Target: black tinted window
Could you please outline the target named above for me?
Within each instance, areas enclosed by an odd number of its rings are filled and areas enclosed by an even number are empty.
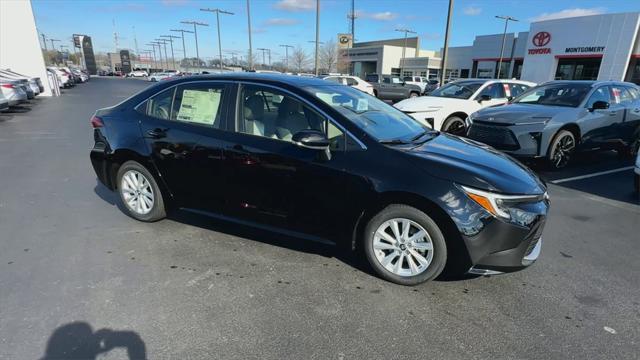
[[[175,89],[176,88],[172,87],[152,97],[148,100],[147,115],[153,117],[166,120],[170,119],[171,108]]]
[[[479,97],[486,95],[490,96],[493,99],[498,99],[505,98],[504,85],[501,83],[494,83],[490,84],[482,90],[478,96]]]

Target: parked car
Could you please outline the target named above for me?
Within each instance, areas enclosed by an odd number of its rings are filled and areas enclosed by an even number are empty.
[[[325,76],[320,76],[322,79],[344,85],[350,86],[369,94],[374,96],[373,86],[356,76],[344,75],[329,75]]]
[[[13,74],[17,76],[23,77],[29,79],[30,82],[34,82],[34,84],[38,89],[38,93],[40,93],[44,92],[44,87],[42,82],[40,78],[38,77],[33,77],[18,73],[9,69],[4,69],[5,72]]]
[[[172,76],[173,74],[165,72],[161,72],[157,73],[153,73],[149,75],[148,80],[148,81],[152,82],[156,82]]]
[[[640,152],[639,150],[638,152],[636,148],[636,158],[634,169],[634,188],[638,195],[639,197],[640,195]]]
[[[4,111],[8,109],[9,109],[10,105],[9,104],[9,100],[4,96],[2,91],[0,91],[0,111]]]
[[[35,94],[33,90],[29,85],[28,81],[25,79],[12,77],[8,77],[1,74],[0,75],[0,80],[11,81],[13,82],[13,85],[21,89],[26,95],[29,100],[34,98]]]
[[[401,101],[394,106],[422,123],[435,129],[462,136],[466,131],[465,120],[468,115],[482,108],[506,103],[510,99],[520,94],[536,84],[530,82],[514,80],[467,79],[454,81],[432,92],[427,96]]]
[[[422,92],[419,86],[408,84],[405,83],[400,77],[391,75],[385,75],[371,74],[366,76],[366,81],[372,85],[373,87],[374,96],[382,100],[400,101],[407,98],[418,97]]]
[[[35,79],[23,76],[24,75],[16,75],[9,71],[4,70],[0,70],[0,76],[11,79],[17,80],[22,83],[25,87],[25,92],[26,90],[30,100],[32,99],[40,93],[40,89]]]
[[[80,69],[72,68],[71,71],[79,80],[79,82],[83,83],[89,81],[90,77]]]
[[[47,69],[55,73],[59,78],[60,87],[62,88],[66,88],[70,87],[74,85],[72,79],[68,73],[56,67],[48,67]]]
[[[516,156],[526,157],[545,158],[551,167],[555,169],[565,167],[575,151],[594,149],[614,149],[627,154],[640,139],[640,90],[635,84],[622,82],[606,81],[552,81],[527,91],[507,105],[484,109],[470,115],[468,119],[470,126],[468,133],[470,138],[487,144]]]
[[[421,90],[420,94],[424,94],[435,89],[434,85],[438,84],[438,80],[429,80],[425,77],[417,76],[405,76],[403,79],[406,84],[409,84],[419,86]]]
[[[7,79],[0,76],[0,90],[5,98],[7,99],[10,107],[15,106],[27,101],[28,97],[23,84],[22,86],[18,80]]]
[[[127,214],[141,221],[159,221],[172,209],[180,207],[238,222],[362,251],[371,266],[379,276],[400,284],[413,285],[438,277],[447,263],[460,264],[468,271],[481,274],[514,271],[531,265],[540,254],[542,231],[549,205],[545,185],[532,171],[504,154],[465,139],[430,130],[391,106],[351,87],[329,84],[321,79],[270,74],[234,73],[232,74],[179,78],[150,87],[115,106],[98,110],[91,120],[95,142],[90,158],[99,181],[118,193]]]
[[[127,75],[130,77],[148,77],[149,75],[147,71],[143,70],[134,70]]]

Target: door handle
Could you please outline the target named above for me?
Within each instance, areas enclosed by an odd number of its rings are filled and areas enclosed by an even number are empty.
[[[150,138],[157,139],[158,139],[166,137],[166,131],[169,129],[165,129],[155,128],[156,129],[149,130],[148,129],[147,134]]]
[[[229,156],[239,163],[245,165],[255,165],[261,162],[258,158],[252,155],[240,144],[236,144],[230,148],[233,155]]]

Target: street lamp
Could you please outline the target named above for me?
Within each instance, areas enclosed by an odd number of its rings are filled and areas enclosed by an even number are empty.
[[[315,43],[315,60],[314,58],[315,66],[315,75],[318,76],[319,49],[319,32],[320,10],[320,0],[316,0],[316,22]]]
[[[401,77],[404,77],[404,75],[405,53],[407,44],[407,34],[411,33],[412,34],[416,34],[416,32],[405,28],[406,29],[395,29],[395,31],[400,32],[404,32],[404,40],[402,52],[402,56],[400,74]]]
[[[281,44],[280,47],[284,47],[285,49],[285,72],[288,72],[288,49],[290,48],[294,48],[294,46],[285,44]]]
[[[518,20],[510,16],[507,16],[503,15],[501,16],[495,16],[496,18],[505,20],[505,25],[502,40],[502,42],[500,54],[498,65],[497,76],[498,79],[500,79],[501,73],[501,67],[504,53],[504,49],[506,37],[508,22],[511,21],[517,22]]]
[[[252,52],[252,37],[251,26],[250,5],[250,0],[246,0],[247,8],[247,15],[248,27],[249,47],[249,54],[253,53]],[[253,69],[253,61],[252,56],[249,56],[249,61],[248,65],[250,71]]]
[[[196,49],[196,58],[198,62],[197,66],[200,67],[199,51],[198,47],[197,26],[210,26],[206,23],[194,21],[181,21],[181,23],[186,24],[192,24],[194,28],[194,32]]]
[[[219,18],[219,14],[221,13],[223,14],[234,15],[234,13],[222,10],[218,8],[214,9],[207,8],[205,9],[200,9],[200,11],[211,12],[212,12],[216,13],[217,33],[218,37],[220,68],[222,71],[223,65],[222,53],[221,46],[220,23]]]

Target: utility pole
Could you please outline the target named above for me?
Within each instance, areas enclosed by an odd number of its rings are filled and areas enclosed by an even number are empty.
[[[219,18],[219,14],[221,13],[223,14],[234,15],[234,13],[222,10],[218,8],[214,9],[207,8],[203,9],[199,9],[202,11],[216,13],[217,32],[218,38],[219,56],[220,66],[220,70],[224,69],[223,68],[223,62],[221,44],[220,23]]]
[[[497,75],[497,79],[500,79],[501,73],[501,67],[503,59],[505,43],[508,22],[511,21],[517,22],[518,20],[510,16],[507,16],[504,15],[500,16],[495,16],[496,18],[505,20],[505,25],[502,40],[502,42],[500,54],[498,65]]]
[[[355,11],[355,0],[351,0],[351,10],[350,15],[349,13],[347,17],[350,21],[350,32],[352,36],[352,42],[355,42],[355,20],[357,17]]]
[[[168,38],[170,43],[171,49],[172,59],[174,70],[177,70],[175,62],[175,59],[173,47],[173,39],[178,39],[181,37],[170,35],[161,35],[161,37]]]
[[[194,28],[194,32],[196,49],[196,57],[198,64],[197,63],[198,69],[200,66],[199,51],[198,47],[197,26],[210,26],[206,23],[205,23],[194,21],[181,21],[181,23],[186,24],[192,24]]]
[[[173,29],[169,31],[178,32],[180,32],[181,33],[183,49],[183,59],[186,59],[186,50],[184,38],[184,33],[194,33],[191,31],[180,29]]]
[[[152,60],[151,55],[152,51],[150,50],[143,50],[142,52],[146,54],[149,59],[149,61],[147,62],[151,63],[151,58]],[[150,66],[148,66],[147,69],[148,73],[150,69]]]
[[[251,27],[250,6],[250,0],[246,0],[247,6],[247,16],[248,26],[249,46],[249,54],[251,55],[252,53],[252,34]],[[249,61],[248,65],[250,70],[254,69],[253,68],[253,61],[252,57],[253,56],[249,56]]]
[[[45,51],[48,51],[46,41],[46,37],[44,33],[41,34],[42,37]]]
[[[404,32],[404,42],[402,52],[401,67],[400,72],[400,76],[404,78],[404,73],[405,55],[407,43],[407,33],[416,34],[416,32],[405,28],[406,29],[395,29],[395,31],[402,32]]]
[[[151,51],[153,54],[153,63],[155,68],[156,68],[157,70],[158,66],[156,58],[155,49],[155,44],[151,43],[147,43],[146,45],[148,46],[152,46],[152,49],[154,50],[148,50],[146,51]]]
[[[264,68],[265,62],[265,51],[269,50],[265,48],[257,48],[257,50],[262,51],[262,64]]]
[[[49,40],[51,43],[52,50],[56,51],[54,50],[56,50],[54,43],[54,42],[58,41],[58,42],[61,40],[49,38]]]
[[[165,63],[166,69],[169,69],[168,58],[166,48],[166,39],[161,39],[155,38],[157,39],[153,39],[160,45],[163,45],[164,49],[164,53]],[[160,46],[159,47],[160,49]]]
[[[454,0],[449,0],[449,4],[448,11],[446,26],[444,45],[441,63],[440,80],[440,86],[444,85],[445,74],[446,70],[446,64],[448,49],[448,42],[452,16],[453,10]]]
[[[324,44],[324,42],[313,40],[307,42],[312,43],[316,44],[315,45],[315,57],[314,62],[316,77],[318,74],[318,45],[320,44]]]
[[[118,53],[119,43],[119,39],[118,34],[116,30],[115,19],[112,19],[113,29],[114,43],[115,49],[115,53]]]
[[[315,45],[315,75],[318,76],[319,74],[318,64],[319,60],[319,32],[320,10],[320,0],[316,0],[316,24]]]
[[[291,45],[281,44],[280,47],[284,47],[285,49],[285,72],[288,72],[288,50],[289,48],[293,48],[295,47]]]
[[[163,72],[164,71],[162,57],[161,43],[159,42],[151,42],[151,45],[153,45],[155,51],[155,46],[159,47],[158,48],[158,56],[160,68]]]

